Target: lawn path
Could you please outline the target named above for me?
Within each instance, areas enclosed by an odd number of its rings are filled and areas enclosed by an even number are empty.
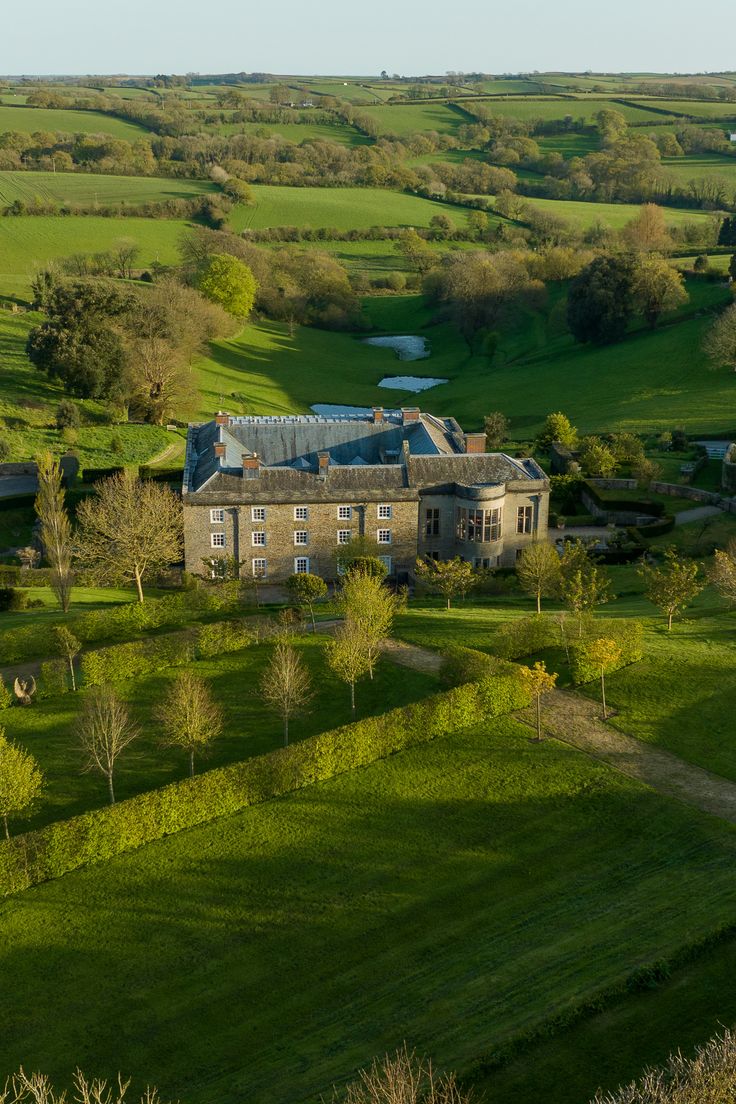
[[[660,792],[676,798],[705,812],[736,824],[736,784],[696,766],[687,763],[676,756],[623,733],[602,721],[600,704],[570,692],[557,690],[543,699],[543,727],[552,736],[579,749]],[[518,719],[532,727],[536,726],[535,713],[530,709],[517,713]]]

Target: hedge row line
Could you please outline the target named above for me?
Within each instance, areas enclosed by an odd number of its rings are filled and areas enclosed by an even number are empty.
[[[0,896],[8,896],[88,864],[100,862],[186,828],[190,828],[380,760],[402,750],[508,713],[530,704],[527,691],[513,673],[457,687],[414,704],[329,731],[271,753],[197,775],[104,808],[97,809],[0,843]]]
[[[641,659],[643,655],[643,626],[640,622],[626,619],[598,618],[583,621],[582,636],[576,638],[577,626],[573,618],[567,618],[563,624],[558,617],[533,616],[515,620],[502,625],[494,635],[492,647],[495,654],[507,660],[514,660],[541,652],[550,648],[567,650],[573,684],[580,685],[600,677],[600,670],[590,662],[586,653],[586,644],[595,639],[606,638],[615,641],[620,650],[620,659],[608,669],[607,673],[620,669]]]
[[[645,498],[637,499],[618,498],[615,491],[606,491],[587,481],[584,485],[585,493],[603,510],[610,512],[629,512],[660,517],[665,513],[664,503]]]
[[[223,583],[215,587],[196,589],[170,594],[158,599],[147,599],[144,603],[130,602],[89,611],[71,622],[69,627],[83,644],[123,640],[157,629],[177,629],[213,614],[232,614],[242,610],[238,584]],[[5,663],[19,662],[47,655],[49,650],[49,632],[48,623],[22,626],[3,632],[3,658]]]

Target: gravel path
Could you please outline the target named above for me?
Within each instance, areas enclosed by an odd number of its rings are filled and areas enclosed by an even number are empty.
[[[666,751],[622,733],[602,720],[600,704],[570,692],[556,690],[542,699],[542,728],[557,739],[573,746],[663,793],[676,798],[705,812],[736,824],[736,784],[688,763]],[[530,709],[516,714],[521,721],[535,728],[535,713]]]
[[[678,512],[675,516],[675,524],[677,526],[705,519],[722,513],[723,512],[719,507],[713,506],[705,505]]]

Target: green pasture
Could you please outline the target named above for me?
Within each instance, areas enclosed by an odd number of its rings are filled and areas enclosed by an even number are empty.
[[[687,100],[675,99],[669,100],[653,99],[649,100],[643,99],[636,102],[642,106],[668,112],[677,115],[695,118],[703,118],[736,119],[736,103],[732,102],[699,100]]]
[[[22,277],[29,283],[36,271],[50,261],[77,253],[88,254],[109,250],[122,240],[135,242],[140,247],[140,255],[136,264],[143,268],[157,260],[166,265],[178,262],[177,242],[190,224],[182,220],[162,220],[142,218],[130,218],[120,219],[95,216],[19,216],[0,219],[0,280],[5,276]]]
[[[585,230],[599,223],[615,230],[620,229],[640,213],[641,207],[636,204],[593,202],[524,197],[524,202],[530,206],[565,219],[577,230]],[[710,216],[708,211],[662,207],[664,219],[668,226],[675,227],[691,223],[706,223]]]
[[[35,202],[92,207],[98,205],[152,203],[183,199],[192,199],[204,194],[219,193],[220,189],[211,181],[167,178],[97,175],[77,173],[28,172],[6,171],[0,173],[0,208],[19,199],[30,206]],[[126,223],[119,223],[122,229]]]
[[[451,104],[418,101],[415,105],[401,104],[361,108],[361,114],[369,115],[379,124],[380,134],[394,134],[401,136],[424,131],[434,131],[440,134],[454,134],[458,127],[473,121],[465,112]]]
[[[294,123],[290,124],[250,122],[242,123],[229,122],[215,125],[214,130],[219,134],[229,135],[242,133],[265,138],[281,138],[298,144],[308,141],[326,141],[348,146],[353,146],[369,143],[369,139],[353,128],[343,124]],[[206,129],[213,130],[212,126]]]
[[[12,106],[1,104],[0,109],[0,133],[14,131],[32,134],[41,131],[54,133],[58,132],[72,134],[104,134],[134,142],[148,132],[144,127],[113,116],[97,112]]]
[[[734,918],[736,838],[731,829],[666,799],[555,741],[534,744],[527,729],[502,719],[200,828],[178,834],[96,868],[76,872],[0,904],[2,970],[0,1067],[41,1068],[66,1083],[77,1060],[100,1077],[130,1070],[139,1084],[156,1083],[165,1099],[290,1104],[296,1097],[310,1102],[404,1038],[443,1067],[465,1071],[496,1047],[626,977],[631,971]]]
[[[392,272],[402,272],[407,275],[412,271],[405,257],[396,249],[392,241],[373,242],[367,241],[347,242],[333,241],[303,243],[290,247],[306,251],[313,250],[329,253],[345,266],[349,273],[363,276],[369,279],[384,277]],[[478,248],[477,243],[467,242],[429,242],[428,246],[439,257],[445,253]]]
[[[333,81],[325,80],[307,80],[299,79],[298,84],[307,88],[309,92],[319,96],[324,95],[355,103],[376,102],[381,102],[394,93],[395,89],[389,86],[383,87],[379,84],[373,83],[369,85],[360,84],[350,80],[344,81],[337,79]]]
[[[75,735],[85,691],[42,700],[31,710],[11,710],[0,714],[7,735],[33,751],[46,777],[46,793],[29,825],[33,827],[107,804],[106,784],[101,775],[81,773],[81,752]],[[201,770],[263,754],[283,745],[282,723],[278,715],[262,699],[257,687],[273,648],[267,643],[213,659],[194,663],[189,668],[207,680],[223,710],[226,730],[194,767]],[[168,668],[145,677],[118,684],[118,692],[126,700],[141,736],[121,761],[115,794],[121,799],[187,776],[188,755],[161,745],[160,727],[154,712],[180,668]],[[324,651],[325,637],[309,635],[298,639],[298,649],[311,673],[315,696],[305,716],[292,719],[289,736],[293,742],[351,721],[349,691],[327,668]],[[361,679],[355,690],[359,717],[380,713],[422,698],[438,689],[435,677],[399,667],[388,660],[381,660],[372,679]]]
[[[564,158],[579,157],[584,157],[595,150],[599,148],[599,141],[595,134],[571,132],[565,134],[546,136],[539,136],[534,138],[544,153],[560,153]]]
[[[715,155],[700,154],[684,157],[663,159],[662,164],[668,175],[679,184],[685,184],[689,181],[710,180],[718,180],[727,188],[732,190],[736,188],[736,158],[722,157]]]
[[[586,124],[591,124],[599,111],[613,109],[624,115],[629,123],[653,121],[655,114],[644,106],[621,104],[608,99],[592,99],[588,95],[578,99],[549,97],[541,99],[510,98],[506,100],[486,101],[485,105],[493,114],[525,120],[534,120],[539,119],[545,121],[562,120],[569,115],[575,120],[583,119]],[[473,108],[469,103],[468,108]]]
[[[513,438],[526,441],[539,430],[548,412],[563,408],[583,432],[622,430],[641,432],[684,426],[690,432],[732,432],[736,377],[726,369],[712,370],[701,348],[710,320],[708,312],[727,301],[725,289],[696,283],[688,309],[700,312],[654,330],[636,329],[621,343],[601,348],[576,344],[564,330],[564,304],[551,296],[547,311],[522,314],[504,327],[495,359],[472,353],[452,323],[435,323],[420,296],[380,297],[363,301],[375,332],[424,334],[431,342],[432,356],[411,366],[412,374],[449,378],[449,382],[422,393],[422,408],[440,415],[454,414],[466,428],[478,427],[488,410],[503,410],[511,420]],[[314,402],[398,406],[417,403],[413,394],[377,388],[381,377],[407,371],[390,350],[366,346],[355,336],[297,327],[292,338],[285,323],[266,322],[247,326],[235,339],[213,343],[211,355],[198,363],[203,416],[208,416],[224,401],[236,414],[306,412]]]
[[[332,188],[256,185],[252,188],[256,201],[253,207],[238,205],[230,216],[230,224],[233,230],[257,229],[275,226],[309,226],[313,228],[360,229],[375,226],[405,226],[426,227],[434,215],[445,215],[458,226],[466,225],[467,213],[465,209],[407,194],[378,188]]]

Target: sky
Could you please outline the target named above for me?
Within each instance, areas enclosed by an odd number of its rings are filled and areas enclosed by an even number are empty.
[[[383,69],[404,75],[441,74],[451,70],[495,73],[541,71],[689,72],[714,71],[736,67],[733,44],[736,14],[733,0],[712,0],[696,6],[689,0],[465,0],[453,5],[444,0],[197,0],[38,0],[22,3],[0,0],[9,7],[0,29],[0,74],[114,74],[261,72],[292,74],[377,75]]]

